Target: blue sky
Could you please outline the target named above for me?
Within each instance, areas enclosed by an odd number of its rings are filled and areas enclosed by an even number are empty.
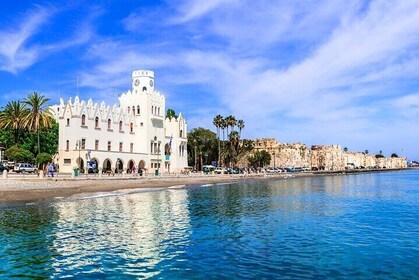
[[[130,88],[130,72],[136,69],[150,69],[156,72],[156,88],[167,96],[167,106],[186,114],[190,128],[201,126],[213,128],[212,120],[215,115],[233,115],[245,121],[244,138],[275,137],[281,142],[302,142],[308,144],[339,144],[354,151],[369,150],[371,154],[382,150],[385,156],[395,152],[413,159],[419,159],[419,47],[419,3],[415,0],[393,1],[376,1],[222,0],[108,1],[62,1],[50,3],[46,1],[16,1],[12,4],[2,3],[0,11],[0,107],[9,101],[25,97],[29,92],[37,91],[47,95],[55,104],[61,97],[65,99],[76,95],[76,84],[79,79],[79,96],[84,99],[92,98],[96,101],[117,102],[117,94]]]

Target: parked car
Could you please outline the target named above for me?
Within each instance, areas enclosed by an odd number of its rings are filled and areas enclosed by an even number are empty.
[[[2,162],[1,164],[0,162],[0,174],[2,174],[4,170],[8,170],[7,169]]]
[[[34,173],[36,170],[37,169],[30,164],[26,163],[16,163],[14,167],[14,171],[18,173],[23,173],[27,172],[30,173]]]
[[[218,167],[214,170],[215,175],[216,174],[224,174],[225,171],[224,168]]]
[[[270,167],[266,169],[266,172],[269,173],[276,173],[277,171],[272,167]]]
[[[88,169],[88,173],[91,174],[93,173],[94,174],[98,173],[100,171],[95,167],[89,167]]]
[[[1,163],[6,170],[8,171],[13,170],[15,163],[7,160],[2,160]]]

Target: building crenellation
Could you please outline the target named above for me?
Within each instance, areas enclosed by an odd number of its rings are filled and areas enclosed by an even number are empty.
[[[316,170],[343,170],[346,168],[376,167],[383,168],[407,168],[407,163],[406,158],[402,157],[398,158],[376,158],[374,155],[357,152],[343,151],[340,145],[312,145],[310,148],[306,145],[301,143],[283,144],[273,138],[256,139],[254,143],[254,151],[266,150],[271,156],[270,166],[281,167],[305,167]]]

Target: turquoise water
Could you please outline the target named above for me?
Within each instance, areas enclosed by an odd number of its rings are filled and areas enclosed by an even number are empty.
[[[153,278],[158,279],[366,279],[419,279],[419,171],[406,171],[329,177],[303,178],[279,181],[255,182],[158,190],[135,191],[75,197],[60,200],[0,206],[0,278],[61,278],[68,277],[78,279],[94,278],[121,279]]]

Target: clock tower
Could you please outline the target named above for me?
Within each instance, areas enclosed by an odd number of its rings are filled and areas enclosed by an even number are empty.
[[[154,72],[149,70],[137,70],[132,73],[132,86],[133,92],[137,93],[146,92],[153,92],[154,90]]]

